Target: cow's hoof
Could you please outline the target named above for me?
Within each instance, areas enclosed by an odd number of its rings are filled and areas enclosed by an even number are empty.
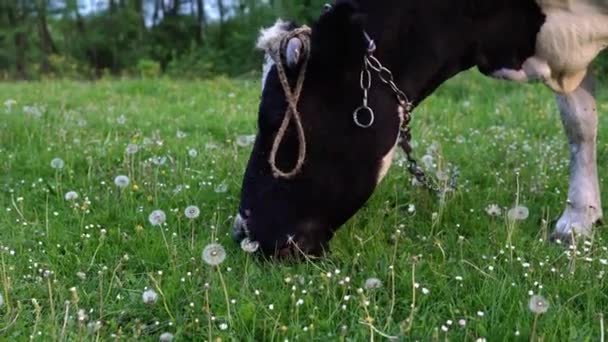
[[[572,244],[578,237],[587,238],[591,237],[593,226],[602,220],[602,215],[600,211],[594,207],[582,208],[576,208],[568,207],[557,222],[555,230],[550,237],[550,241],[560,241],[566,244]]]

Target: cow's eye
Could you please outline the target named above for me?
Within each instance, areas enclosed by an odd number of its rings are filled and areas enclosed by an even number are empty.
[[[327,13],[328,12],[332,9],[332,5],[328,3],[326,3],[323,8],[323,14]]]

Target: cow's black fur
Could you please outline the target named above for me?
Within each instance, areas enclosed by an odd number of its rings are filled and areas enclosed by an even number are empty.
[[[308,253],[319,254],[325,249],[334,232],[361,208],[375,190],[381,160],[394,145],[398,134],[397,106],[392,94],[376,78],[370,96],[370,104],[376,112],[376,123],[369,129],[358,128],[352,121],[352,111],[361,104],[362,94],[359,84],[359,76],[366,47],[363,30],[367,31],[378,45],[376,56],[394,72],[397,82],[415,104],[419,103],[443,82],[460,72],[475,66],[485,73],[502,68],[518,69],[526,58],[533,55],[536,35],[544,21],[544,16],[534,0],[360,0],[356,1],[338,1],[330,11],[325,13],[312,25],[311,56],[303,91],[299,104],[307,139],[308,150],[303,171],[292,180],[273,178],[267,158],[286,109],[285,97],[275,68],[270,71],[263,91],[259,109],[258,134],[244,177],[240,213],[247,221],[246,225],[251,239],[259,242],[264,253],[272,255],[286,246],[288,237],[292,236],[301,249]],[[278,153],[278,167],[289,170],[297,159],[297,140],[292,126]],[[298,70],[290,70],[290,80],[296,79]]]

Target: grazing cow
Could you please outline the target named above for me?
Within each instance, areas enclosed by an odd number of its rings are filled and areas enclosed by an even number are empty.
[[[566,210],[557,225],[554,236],[567,239],[572,233],[589,234],[594,223],[602,217],[595,159],[597,117],[591,76],[587,74],[587,67],[608,42],[608,0],[338,0],[324,11],[309,30],[291,23],[279,21],[272,27],[262,31],[257,45],[267,53],[258,121],[258,133],[244,177],[239,213],[234,222],[234,235],[238,242],[245,238],[259,242],[263,254],[281,256],[302,253],[317,255],[322,254],[336,230],[357,212],[369,198],[390,165],[405,115],[444,82],[459,72],[475,67],[488,76],[523,81],[535,79],[543,81],[556,92],[572,155],[570,189]],[[371,54],[375,48],[374,55],[392,74],[383,71],[370,77],[366,70],[379,69]],[[395,90],[381,82],[381,78],[394,80]]]

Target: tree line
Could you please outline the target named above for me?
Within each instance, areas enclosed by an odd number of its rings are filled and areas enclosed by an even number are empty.
[[[260,28],[272,24],[277,17],[294,19],[302,23],[308,23],[318,16],[326,0],[0,0],[0,79],[36,79],[48,77],[59,77],[89,79],[102,77],[106,75],[154,77],[163,74],[171,76],[204,78],[222,74],[230,76],[243,75],[260,69],[261,56],[252,49]],[[608,61],[606,57],[600,64],[604,75],[608,69]]]
[[[261,56],[254,52],[254,43],[260,28],[273,23],[277,17],[293,18],[302,22],[310,22],[321,12],[324,1],[308,0],[104,0],[0,0],[0,79],[35,79],[47,77],[95,78],[107,75],[154,76],[162,74],[181,77],[194,77],[201,78],[221,74],[236,76],[260,69]]]

